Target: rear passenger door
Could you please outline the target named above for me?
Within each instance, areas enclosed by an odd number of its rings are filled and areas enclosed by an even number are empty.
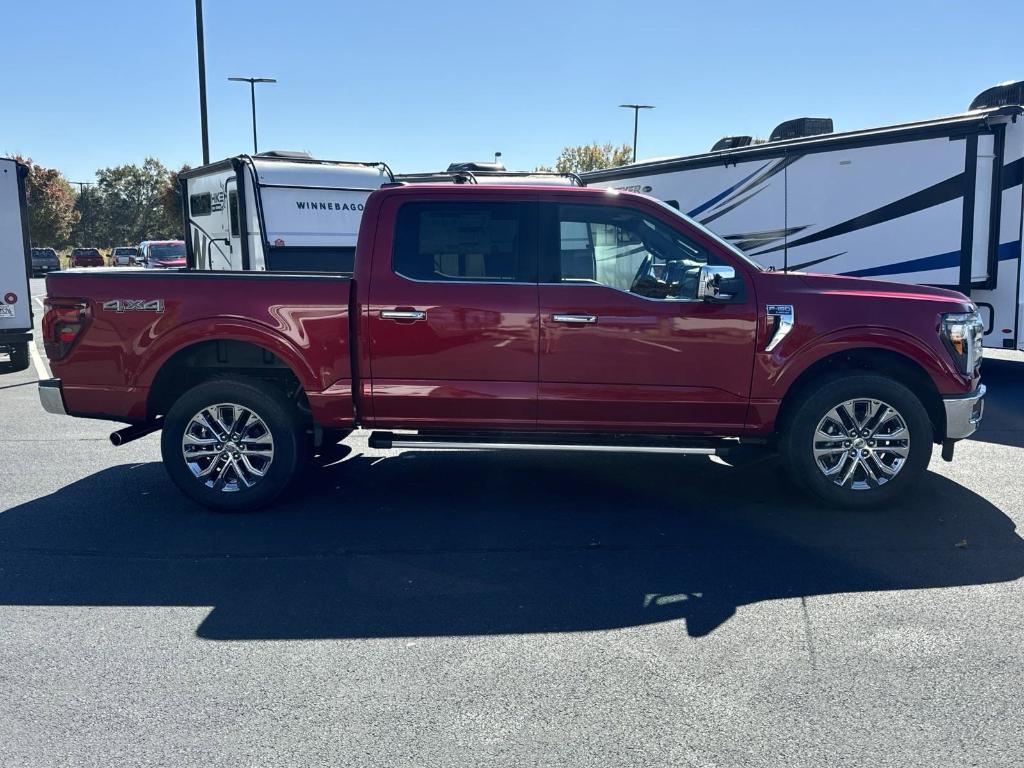
[[[370,289],[364,317],[369,339],[373,418],[375,426],[416,428],[443,427],[532,428],[536,426],[538,333],[538,296],[536,280],[538,260],[537,207],[534,195],[517,193],[483,200],[464,194],[432,195],[429,201],[394,196],[384,205],[376,237]]]

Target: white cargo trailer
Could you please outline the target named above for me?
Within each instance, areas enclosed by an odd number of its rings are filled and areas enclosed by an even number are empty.
[[[580,175],[587,184],[649,194],[689,215],[770,268],[793,271],[806,270],[952,287],[969,295],[982,310],[986,325],[985,346],[1024,349],[1024,309],[1021,299],[1022,164],[1024,160],[1024,82],[1002,84],[980,94],[965,113],[944,118],[858,131],[831,134],[831,119],[805,118],[781,124],[766,144],[752,144],[750,137],[726,137],[706,154],[652,160]]]
[[[188,268],[204,270],[313,271],[347,272],[352,269],[356,239],[365,201],[372,191],[395,179],[386,163],[317,160],[302,152],[268,152],[253,156],[242,155],[180,173],[185,229],[186,252]]]
[[[29,277],[31,273],[30,247],[25,182],[27,168],[12,159],[0,158],[0,352],[9,355],[10,362],[0,368],[0,372],[21,371],[29,366],[29,345],[32,341],[33,316]]]

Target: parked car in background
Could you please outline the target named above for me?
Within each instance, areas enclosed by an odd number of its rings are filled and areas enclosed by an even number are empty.
[[[56,271],[60,269],[60,262],[56,252],[53,248],[31,248],[31,267],[33,276],[38,276],[52,271]]]
[[[183,240],[169,240],[165,241],[145,241],[140,244],[138,258],[141,264],[147,268],[176,268],[185,266],[185,244]]]
[[[112,250],[111,257],[113,266],[132,266],[138,263],[139,248],[135,247],[116,247]]]
[[[99,250],[95,248],[83,247],[81,248],[76,248],[71,252],[70,261],[72,267],[101,267],[106,265],[103,257]]]

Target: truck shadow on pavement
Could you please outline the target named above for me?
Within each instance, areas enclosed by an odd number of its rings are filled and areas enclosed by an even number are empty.
[[[735,469],[699,459],[659,456],[515,455],[466,452],[446,455],[411,452],[385,459],[357,455],[331,467],[311,469],[295,492],[276,508],[246,515],[212,513],[189,503],[174,489],[158,463],[116,466],[0,514],[0,605],[213,606],[196,633],[210,639],[358,638],[589,631],[675,621],[693,637],[705,636],[731,618],[739,607],[769,600],[854,592],[950,587],[1008,581],[1024,576],[1024,544],[1008,517],[980,496],[931,472],[907,505],[882,512],[848,513],[823,510],[800,499],[770,462]]]

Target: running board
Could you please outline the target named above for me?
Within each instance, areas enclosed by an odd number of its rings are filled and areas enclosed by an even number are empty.
[[[441,450],[450,449],[508,451],[565,451],[619,453],[645,453],[691,455],[716,455],[721,448],[736,447],[738,440],[693,438],[685,441],[678,439],[662,439],[619,441],[602,436],[594,437],[593,442],[582,442],[582,436],[551,435],[549,440],[544,434],[487,436],[479,434],[460,435],[454,434],[397,434],[387,431],[373,431],[369,437],[368,444],[370,448],[383,450],[394,449],[410,449]]]

